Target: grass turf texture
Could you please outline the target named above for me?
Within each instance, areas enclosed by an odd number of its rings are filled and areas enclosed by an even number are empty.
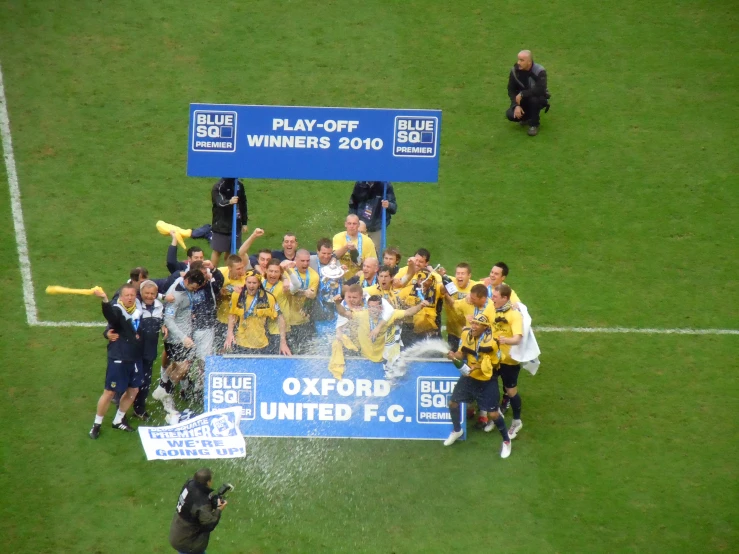
[[[153,229],[157,219],[192,227],[210,220],[209,181],[184,177],[188,106],[190,101],[276,104],[440,108],[444,110],[440,185],[396,185],[400,208],[389,235],[405,252],[422,245],[448,267],[465,258],[481,276],[500,258],[513,267],[509,281],[532,309],[538,325],[738,328],[736,263],[737,177],[737,76],[731,73],[738,18],[732,2],[656,2],[649,6],[626,0],[618,2],[531,2],[520,6],[408,2],[224,2],[190,7],[178,2],[102,4],[96,2],[36,3],[4,2],[0,11],[0,50],[41,320],[101,320],[95,299],[42,295],[46,285],[117,287],[132,266],[142,264],[162,276],[167,240]],[[500,544],[512,552],[737,550],[736,402],[735,337],[623,336],[540,335],[545,364],[536,378],[522,377],[525,426],[507,463],[497,459],[498,438],[473,433],[469,442],[448,449],[428,442],[254,440],[246,461],[213,463],[217,479],[230,479],[239,487],[210,545],[213,552],[313,552],[317,551],[438,552]],[[104,346],[98,330],[26,328],[7,189],[0,186],[0,251],[8,262],[0,273],[7,294],[0,339],[6,367],[0,380],[6,398],[0,403],[4,550],[10,552],[169,552],[166,535],[180,483],[201,464],[192,462],[146,463],[136,437],[114,433],[107,418],[99,441],[86,438],[104,374]],[[305,246],[341,229],[349,183],[247,182],[252,224],[268,229],[264,245],[277,246],[284,231],[295,230]],[[549,71],[554,104],[535,139],[504,120],[506,77],[518,49],[528,47]]]

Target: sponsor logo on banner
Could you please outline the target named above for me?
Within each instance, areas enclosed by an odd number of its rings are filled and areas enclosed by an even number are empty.
[[[161,459],[209,459],[246,457],[245,442],[239,426],[242,411],[238,407],[211,411],[171,426],[159,427],[139,427],[138,432],[148,460]]]
[[[447,404],[459,374],[453,364],[436,361],[413,361],[408,364],[405,378],[394,381],[385,380],[382,365],[365,360],[347,358],[344,378],[336,379],[327,371],[328,359],[319,358],[308,360],[291,357],[272,358],[211,356],[206,359],[205,380],[205,407],[210,410],[232,408],[243,410],[244,417],[240,421],[242,435],[256,437],[317,437],[444,440],[452,426]]]
[[[434,158],[436,154],[438,118],[423,116],[396,116],[395,121],[393,155],[397,157]]]
[[[193,125],[192,150],[196,152],[236,152],[237,115],[236,111],[224,111],[196,110],[193,114],[194,121]]]
[[[211,373],[209,376],[209,385],[210,397],[213,403],[221,405],[232,406],[241,406],[241,420],[253,420],[256,416],[256,375],[252,373],[233,373],[225,372],[223,373]]]
[[[417,380],[417,406],[416,415],[418,423],[433,424],[447,424],[451,423],[451,418],[448,407],[448,404],[458,378],[448,377],[419,376]]]

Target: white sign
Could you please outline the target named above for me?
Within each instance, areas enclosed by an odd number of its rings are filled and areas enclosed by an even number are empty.
[[[138,432],[148,460],[163,459],[197,459],[242,458],[246,455],[244,438],[240,430],[241,407],[214,410],[174,425],[161,427],[139,427]]]

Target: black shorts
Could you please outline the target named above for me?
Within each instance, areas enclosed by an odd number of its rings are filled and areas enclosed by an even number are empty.
[[[216,354],[220,354],[223,350],[227,336],[228,325],[218,321],[215,326],[214,331],[214,350]]]
[[[108,359],[108,363],[105,380],[105,389],[113,391],[122,395],[128,388],[140,388],[142,384],[144,376],[143,366],[141,361],[133,362],[129,362],[111,359]]]
[[[497,381],[494,377],[487,381],[481,381],[468,376],[461,376],[457,382],[452,393],[451,401],[458,403],[468,403],[473,401],[477,402],[480,411],[492,412],[497,410],[500,396]]]
[[[177,362],[191,361],[195,358],[196,348],[185,348],[183,344],[179,343],[173,343],[165,342],[164,344],[165,350],[170,361]]]
[[[287,341],[291,351],[294,354],[302,354],[309,353],[312,342],[315,335],[315,331],[312,322],[308,322],[303,324],[292,326],[287,335]]]
[[[212,250],[219,252],[231,252],[232,240],[231,234],[225,234],[213,232],[210,243]],[[237,249],[241,244],[241,231],[237,235],[237,241],[236,239]]]
[[[271,355],[275,355],[279,354],[280,339],[280,335],[267,334],[268,341],[268,345],[265,353]]]
[[[250,348],[241,346],[234,343],[231,350],[229,352],[230,354],[243,355],[263,355],[268,354],[268,346],[259,349],[255,348]]]
[[[499,375],[503,384],[504,388],[509,389],[517,387],[517,382],[519,374],[521,368],[520,364],[512,365],[500,364],[499,368],[496,374]]]

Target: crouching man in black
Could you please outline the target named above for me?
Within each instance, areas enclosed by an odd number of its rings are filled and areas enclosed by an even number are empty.
[[[171,546],[181,554],[204,554],[208,545],[210,534],[218,524],[223,510],[228,502],[218,498],[217,507],[213,505],[209,495],[212,491],[212,473],[210,469],[204,468],[197,471],[192,478],[185,483],[179,497],[175,513],[171,524],[169,538]]]
[[[510,107],[505,114],[510,121],[515,121],[522,125],[529,125],[528,136],[534,136],[538,134],[541,110],[548,111],[550,94],[547,89],[547,74],[544,67],[533,62],[532,53],[528,50],[524,50],[518,53],[517,62],[510,71],[508,86],[508,95],[511,101]]]

